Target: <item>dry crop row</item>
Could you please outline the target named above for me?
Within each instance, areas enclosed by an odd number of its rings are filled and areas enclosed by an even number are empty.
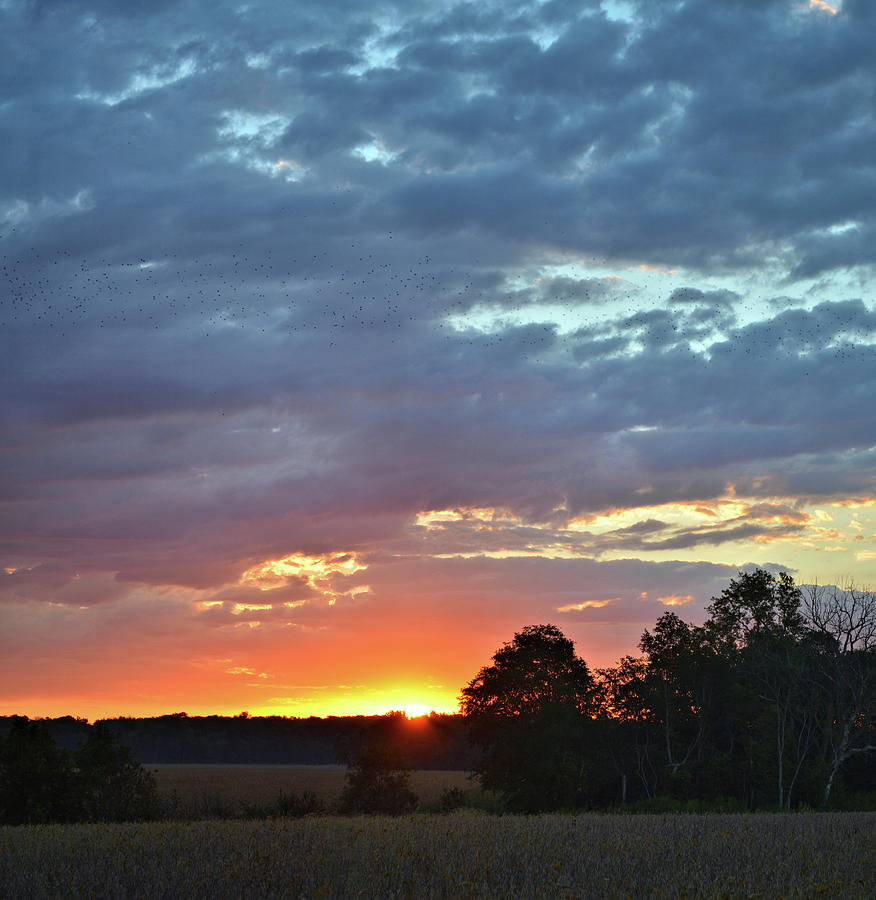
[[[323,898],[702,897],[870,897],[876,895],[873,837],[876,813],[653,816],[594,815],[492,816],[467,812],[444,815],[417,815],[394,819],[378,817],[318,817],[295,820],[223,821],[113,825],[25,826],[0,828],[0,885],[8,898],[97,897]]]

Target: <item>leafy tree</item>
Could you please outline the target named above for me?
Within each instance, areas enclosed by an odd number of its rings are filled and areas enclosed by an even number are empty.
[[[158,795],[154,776],[132,757],[130,749],[120,744],[105,724],[96,722],[87,738],[75,755],[76,774],[83,817],[89,821],[123,821],[153,818],[158,810]]]
[[[688,764],[694,751],[702,748],[706,721],[705,707],[708,701],[708,680],[705,673],[708,651],[702,644],[702,630],[688,625],[673,612],[666,612],[657,620],[653,632],[645,631],[640,642],[640,648],[647,656],[645,679],[651,698],[652,710],[660,725],[664,740],[666,764],[672,775],[678,775],[680,769]]]
[[[801,637],[804,627],[804,620],[800,610],[802,593],[788,573],[782,572],[777,577],[762,568],[751,572],[742,572],[707,608],[710,618],[706,625],[715,641],[729,654],[733,648],[742,649],[754,635],[768,633],[774,636]]]
[[[812,747],[813,724],[806,688],[808,665],[803,639],[806,633],[805,618],[801,611],[802,592],[788,573],[772,574],[762,568],[741,573],[707,608],[711,616],[704,626],[717,650],[732,667],[737,685],[737,697],[747,708],[747,736],[744,742],[753,789],[763,790],[767,775],[774,779],[777,804],[789,809],[794,788]]]
[[[614,744],[605,751],[615,760],[623,779],[622,799],[626,799],[627,773],[636,773],[639,790],[647,799],[662,791],[686,798],[703,790],[703,781],[715,779],[709,760],[722,754],[718,742],[725,742],[734,725],[721,720],[729,708],[732,670],[718,651],[706,629],[688,624],[668,610],[657,621],[652,630],[643,633],[639,646],[644,655],[638,658],[624,657],[615,668],[599,670],[599,689],[602,717],[614,724]]]
[[[858,754],[876,752],[876,594],[864,590],[813,586],[803,591],[786,572],[776,577],[761,569],[742,574],[707,608],[712,615],[705,627],[733,661],[737,678],[761,704],[761,714],[749,718],[749,761],[753,769],[768,759],[762,750],[772,744],[772,769],[779,805],[789,808],[796,784],[821,779],[820,802],[827,806],[834,781],[846,762]]]
[[[628,784],[628,776],[634,772],[639,789],[647,799],[653,797],[657,790],[660,775],[655,757],[660,743],[656,731],[647,682],[648,663],[645,659],[627,655],[620,660],[616,666],[597,670],[597,702],[599,714],[601,745],[605,754],[614,761],[616,772],[620,776],[621,802],[627,802],[629,786],[631,794],[639,792]]]
[[[588,740],[593,690],[592,678],[584,661],[575,654],[573,643],[554,624],[527,626],[493,655],[493,665],[482,668],[476,677],[461,691],[461,711],[468,724],[472,740],[483,752],[475,767],[484,788],[499,792],[509,809],[529,812],[552,809],[579,801],[585,792],[592,746]]]
[[[391,746],[380,744],[365,745],[359,750],[354,763],[348,770],[346,777],[347,783],[341,797],[340,808],[343,813],[377,813],[395,815],[412,812],[419,800],[409,786],[410,768],[401,755]]]
[[[76,809],[73,771],[69,755],[58,747],[44,723],[16,715],[7,733],[0,738],[0,821],[10,824],[61,822],[77,818]]]

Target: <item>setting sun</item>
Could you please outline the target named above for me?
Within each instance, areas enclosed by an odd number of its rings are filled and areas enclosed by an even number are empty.
[[[411,719],[427,715],[431,712],[437,711],[432,707],[426,704],[410,703],[406,703],[402,708],[410,720]]]

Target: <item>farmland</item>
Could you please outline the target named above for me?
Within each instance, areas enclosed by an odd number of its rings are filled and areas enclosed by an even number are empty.
[[[148,769],[154,773],[160,794],[165,803],[172,804],[186,817],[196,817],[220,811],[225,815],[240,811],[248,807],[275,804],[281,791],[285,795],[312,793],[330,809],[334,809],[345,785],[346,766],[264,765],[192,765],[148,765]],[[434,803],[445,789],[456,788],[467,791],[473,786],[466,773],[459,771],[424,771],[411,772],[410,785],[423,804]]]
[[[873,894],[875,813],[632,816],[589,814],[497,817],[468,811],[440,815],[417,814],[400,818],[320,816],[294,819],[0,827],[0,883],[5,897],[15,898],[148,896],[152,898],[201,897],[445,898],[574,897],[867,897]]]

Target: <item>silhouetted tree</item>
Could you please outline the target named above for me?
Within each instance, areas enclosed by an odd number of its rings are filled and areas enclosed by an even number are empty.
[[[741,574],[708,608],[711,616],[704,627],[734,662],[736,678],[762,705],[760,715],[749,718],[749,763],[752,769],[773,771],[779,805],[789,808],[796,784],[821,782],[821,803],[828,804],[835,777],[854,755],[876,752],[876,594],[851,588],[813,586],[802,591],[786,572],[775,576],[761,569]],[[763,751],[772,745],[771,766]]]
[[[585,796],[592,746],[588,739],[593,683],[585,662],[575,654],[573,643],[554,624],[527,626],[493,655],[493,665],[481,669],[477,676],[461,691],[461,711],[468,724],[472,740],[483,752],[475,768],[483,787],[499,792],[509,809],[531,812],[575,804]]]
[[[808,666],[806,649],[803,645],[805,622],[800,609],[802,593],[788,572],[774,575],[762,568],[742,573],[706,608],[711,615],[704,627],[713,645],[729,666],[736,685],[736,700],[745,707],[747,722],[746,737],[737,747],[746,752],[745,767],[752,774],[749,780],[752,797],[762,794],[772,777],[777,804],[789,809],[794,788],[812,747],[813,723],[806,690]]]
[[[832,586],[827,588],[815,585],[806,592],[803,604],[809,629],[808,634],[813,659],[812,674],[808,683],[808,696],[818,704],[814,716],[822,765],[823,791],[822,800],[825,805],[829,803],[834,780],[844,764],[859,754],[876,754],[876,593],[849,586],[843,589]]]
[[[129,748],[120,744],[106,725],[97,722],[92,728],[87,738],[75,755],[76,777],[80,798],[82,816],[89,821],[127,821],[153,818],[158,812],[158,795],[154,776],[133,759]]]
[[[340,810],[347,813],[376,813],[394,815],[412,812],[419,800],[409,786],[410,768],[407,762],[395,748],[384,744],[372,744],[360,748],[353,765],[348,770],[346,777],[347,783],[341,797]]]
[[[706,626],[715,641],[729,655],[733,649],[742,650],[755,635],[767,634],[795,638],[801,637],[804,629],[804,620],[800,610],[802,593],[788,573],[782,572],[776,577],[766,570],[758,569],[752,572],[741,572],[718,597],[713,598],[706,610],[711,614]]]
[[[693,754],[703,746],[707,719],[705,712],[710,687],[707,672],[708,650],[703,645],[701,630],[687,624],[674,613],[666,612],[657,620],[653,632],[645,631],[640,642],[640,649],[646,654],[647,662],[644,679],[651,708],[662,734],[667,766],[671,775],[677,776],[680,769],[688,764]]]
[[[0,738],[0,821],[9,824],[63,822],[78,818],[72,765],[68,753],[58,747],[44,723],[16,715],[7,733]]]
[[[26,717],[14,717],[10,728],[0,738],[0,821],[11,824],[81,821],[116,821],[150,818],[158,813],[158,794],[153,776],[131,757],[128,748],[120,746],[107,727],[100,724],[91,727],[83,745],[73,754],[58,746],[44,721],[29,721]]]
[[[620,784],[620,799],[624,804],[630,795],[642,792],[647,799],[655,795],[660,780],[659,740],[647,682],[647,660],[628,656],[622,658],[616,666],[597,670],[596,699],[600,724],[600,745],[605,755],[613,761]]]

